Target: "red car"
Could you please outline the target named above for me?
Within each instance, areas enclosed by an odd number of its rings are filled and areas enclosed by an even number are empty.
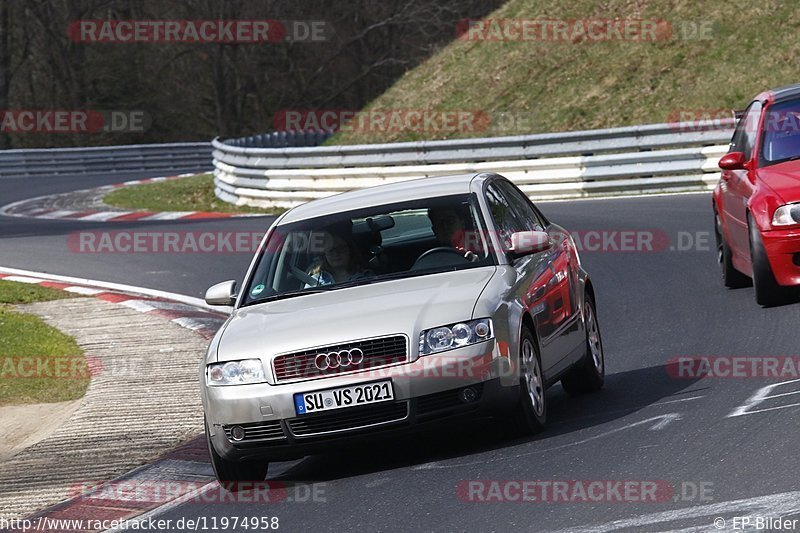
[[[800,283],[800,84],[761,93],[753,99],[737,124],[730,145],[729,152],[720,159],[721,178],[712,195],[719,258],[725,286],[733,288],[749,285],[752,277],[756,301],[765,307],[784,303],[797,294],[796,288]]]

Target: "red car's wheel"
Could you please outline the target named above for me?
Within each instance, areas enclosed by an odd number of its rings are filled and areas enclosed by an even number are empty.
[[[742,288],[750,285],[751,281],[747,276],[735,269],[732,262],[732,252],[725,239],[723,232],[719,213],[715,208],[715,233],[718,255],[718,261],[721,267],[723,283],[727,288]]]
[[[787,291],[777,283],[768,259],[761,235],[752,218],[748,214],[748,225],[750,240],[750,247],[753,270],[753,283],[755,291],[755,298],[758,304],[765,306],[774,306],[785,302],[787,297]]]

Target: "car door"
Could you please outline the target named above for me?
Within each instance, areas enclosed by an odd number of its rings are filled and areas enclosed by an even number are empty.
[[[573,242],[566,230],[554,224],[550,224],[534,207],[528,198],[512,183],[503,181],[500,185],[528,230],[547,231],[554,246],[550,251],[550,271],[548,283],[545,290],[547,304],[551,311],[547,326],[548,336],[545,340],[548,344],[552,343],[556,351],[562,356],[566,356],[578,345],[582,344],[583,338],[579,330],[579,319],[580,305],[579,294],[578,261]]]
[[[747,206],[754,189],[755,147],[758,134],[762,108],[761,102],[755,100],[747,109],[737,125],[731,144],[729,152],[743,152],[748,169],[726,170],[721,170],[721,190],[723,198],[722,211],[729,244],[735,257],[739,262],[750,263],[749,239],[747,224]]]
[[[543,369],[547,373],[566,355],[555,341],[558,337],[557,333],[565,318],[557,271],[553,264],[553,259],[559,255],[558,247],[550,250],[516,259],[511,266],[515,273],[515,281],[511,289],[514,297],[532,316],[539,336]],[[503,252],[510,250],[511,236],[514,232],[535,230],[544,231],[543,227],[530,219],[526,220],[519,210],[519,202],[510,192],[503,180],[494,180],[486,186],[486,197],[491,213],[493,223]]]

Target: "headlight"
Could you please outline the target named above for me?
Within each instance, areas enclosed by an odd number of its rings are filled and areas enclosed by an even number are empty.
[[[206,380],[207,385],[212,386],[239,385],[244,384],[261,383],[266,382],[262,364],[260,359],[246,359],[248,360],[221,362],[207,365]]]
[[[419,341],[419,355],[426,355],[476,343],[493,338],[493,329],[491,319],[485,318],[471,321],[442,326],[422,331]]]
[[[800,224],[800,203],[795,203],[793,204],[788,204],[780,207],[775,211],[772,222],[772,226],[784,226]]]

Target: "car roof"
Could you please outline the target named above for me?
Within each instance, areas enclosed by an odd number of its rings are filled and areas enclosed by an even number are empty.
[[[800,96],[800,83],[793,84],[768,90],[761,93],[754,98],[754,100],[764,101],[763,100],[777,101]]]
[[[349,191],[309,202],[296,207],[288,211],[280,220],[280,224],[290,223],[305,219],[379,205],[417,200],[421,198],[446,196],[470,193],[471,184],[474,179],[489,178],[492,174],[464,174],[460,175],[433,177],[425,177]]]

